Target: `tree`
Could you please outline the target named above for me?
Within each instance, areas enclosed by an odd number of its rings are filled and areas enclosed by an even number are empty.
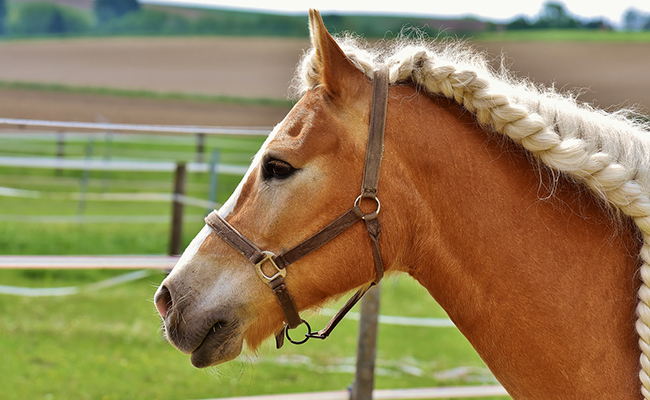
[[[626,30],[637,31],[647,29],[646,25],[650,24],[650,15],[645,15],[640,11],[634,8],[629,8],[625,13],[623,19],[623,26]]]
[[[46,33],[58,34],[62,34],[68,31],[67,27],[66,22],[62,13],[58,8],[53,13],[51,17],[48,25],[46,28]]]
[[[533,27],[532,26],[525,17],[522,16],[510,22],[506,25],[506,30],[525,30],[530,29]]]
[[[64,7],[52,2],[37,2],[27,2],[16,4],[13,13],[13,17],[6,23],[6,33],[12,35],[37,35],[83,33],[89,31],[91,26],[91,21],[85,14],[76,9],[68,7]]]
[[[140,5],[137,0],[95,0],[94,9],[97,19],[100,24],[103,24],[113,19],[121,17],[132,12],[140,10]]]
[[[565,9],[565,6],[561,3],[551,1],[544,4],[543,8],[537,21],[534,25],[537,28],[564,29],[573,29],[581,27],[581,23],[570,15]]]
[[[4,35],[5,33],[5,23],[7,15],[7,11],[6,7],[5,0],[0,0],[0,35]]]

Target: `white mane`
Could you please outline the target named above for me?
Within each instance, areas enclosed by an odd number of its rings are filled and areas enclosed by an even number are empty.
[[[610,113],[577,102],[573,97],[514,78],[505,71],[497,72],[490,68],[482,55],[455,43],[439,44],[428,42],[397,41],[383,50],[371,50],[357,40],[346,38],[339,40],[340,46],[356,66],[371,78],[374,70],[383,64],[389,67],[390,83],[411,82],[432,94],[451,98],[476,115],[477,120],[484,126],[510,138],[525,148],[543,164],[586,184],[591,190],[615,208],[633,219],[642,234],[644,242],[640,254],[642,283],[639,290],[638,320],[636,326],[642,351],[640,375],[644,399],[650,398],[650,123],[634,122],[632,111],[626,110]],[[301,94],[318,84],[319,78],[313,51],[306,54],[298,68],[295,87]]]

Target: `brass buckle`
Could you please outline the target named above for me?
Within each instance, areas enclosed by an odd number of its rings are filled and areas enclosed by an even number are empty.
[[[275,254],[269,251],[262,251],[261,253],[264,257],[262,260],[255,264],[257,275],[264,281],[268,284],[275,279],[279,277],[286,277],[286,269],[282,269],[278,267],[274,260]],[[262,268],[267,261],[274,267],[275,271],[271,276],[265,274]]]

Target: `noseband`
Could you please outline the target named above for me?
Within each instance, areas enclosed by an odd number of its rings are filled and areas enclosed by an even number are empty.
[[[295,344],[301,344],[312,338],[325,339],[352,308],[372,286],[378,283],[383,278],[384,268],[379,247],[380,224],[378,218],[380,204],[377,194],[380,167],[382,156],[388,94],[388,69],[382,68],[374,72],[373,83],[372,104],[369,131],[361,194],[356,198],[351,208],[317,233],[294,247],[277,255],[260,249],[214,211],[205,218],[206,223],[225,241],[254,264],[256,271],[262,280],[270,286],[277,298],[285,317],[285,325],[276,335],[277,348],[282,347],[285,335],[289,341]],[[323,329],[313,333],[308,323],[301,318],[285,283],[286,267],[324,245],[359,221],[364,222],[371,241],[375,272],[375,279],[358,290],[327,324]],[[304,323],[308,332],[303,340],[295,340],[290,337],[289,331]],[[364,214],[359,205],[365,198],[375,202],[376,210]]]

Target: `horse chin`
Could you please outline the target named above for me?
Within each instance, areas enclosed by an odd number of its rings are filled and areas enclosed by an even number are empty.
[[[190,359],[192,365],[198,368],[205,368],[226,362],[235,358],[242,352],[243,346],[243,337],[235,327],[221,326],[218,322],[208,331],[205,337],[198,347],[191,352]]]

